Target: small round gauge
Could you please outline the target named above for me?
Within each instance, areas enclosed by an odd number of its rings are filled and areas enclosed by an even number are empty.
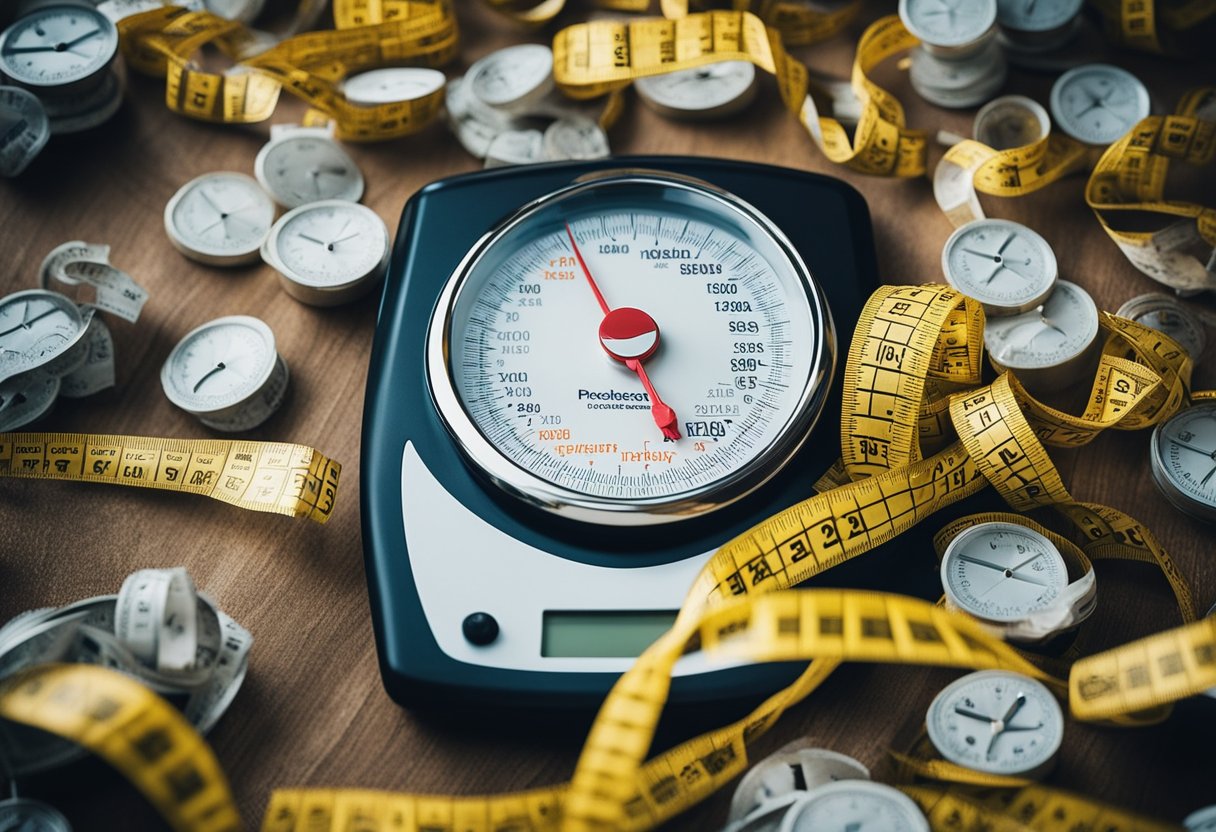
[[[704,183],[648,172],[617,172],[575,183],[526,206],[479,242],[450,278],[435,308],[428,336],[428,376],[438,410],[462,450],[496,487],[542,509],[588,522],[635,525],[676,521],[716,509],[744,496],[774,475],[797,449],[822,408],[836,343],[822,294],[801,259],[780,231],[751,206]]]
[[[1062,32],[1066,36],[1071,33],[1073,22],[1077,19],[1085,0],[997,0],[998,12],[997,21],[1005,34],[1014,36],[1018,45],[1041,44],[1040,48],[1047,49],[1058,45],[1060,39],[1054,36]]]
[[[1196,810],[1189,815],[1181,822],[1188,832],[1216,832],[1216,804]]]
[[[17,84],[52,93],[65,92],[91,85],[103,78],[118,51],[119,39],[116,27],[106,16],[91,7],[66,4],[43,7],[16,21],[0,35],[0,71]]]
[[[1050,132],[1051,122],[1046,110],[1034,100],[1022,95],[1007,95],[992,100],[978,111],[974,122],[973,133],[976,140],[994,149],[1001,150],[1023,147],[1041,139]]]
[[[308,203],[326,200],[342,200],[357,202],[364,192],[364,178],[357,165],[331,137],[327,129],[294,127],[283,130],[276,127],[269,142],[260,149],[254,164],[256,178],[263,188],[282,206],[292,208]]]
[[[24,798],[14,797],[6,800],[0,800],[0,829],[9,830],[16,832],[71,832],[71,827],[65,816],[57,810],[42,802]]]
[[[283,289],[294,298],[310,305],[328,306],[347,302],[365,294],[383,274],[389,253],[389,236],[385,224],[375,212],[363,205],[339,200],[330,200],[303,205],[290,211],[277,221],[268,236],[263,251],[263,259],[278,271]]]
[[[929,739],[941,755],[950,762],[981,772],[1038,779],[1050,770],[1063,739],[1064,719],[1059,703],[1043,684],[1024,675],[1004,670],[986,670],[964,676],[943,689],[930,704],[926,720]]]
[[[1055,123],[1068,135],[1084,143],[1094,145],[1108,145],[1119,139],[1150,113],[1149,93],[1142,83],[1132,74],[1118,67],[1105,64],[1088,64],[1068,70],[1055,81],[1050,94],[1050,108]]]
[[[950,3],[943,0],[900,0],[898,8],[899,16],[910,33],[929,47],[955,49],[976,43],[992,29],[997,19],[997,0],[971,0]]]
[[[45,110],[37,97],[24,89],[11,86],[0,86],[0,124],[7,125],[0,137],[0,176],[13,177],[21,174],[43,148],[50,137],[49,121]]]
[[[1197,518],[1211,522],[1216,521],[1216,402],[1204,402],[1185,409],[1155,428],[1151,444],[1150,461],[1154,480],[1166,498],[1177,508]]]
[[[1058,280],[1051,296],[1039,307],[1015,316],[993,318],[987,321],[984,333],[985,344],[991,362],[998,371],[1011,370],[1031,392],[1058,390],[1073,382],[1082,371],[1099,331],[1098,310],[1089,294],[1079,286],[1068,281]]]
[[[187,257],[206,264],[220,266],[241,265],[255,260],[274,220],[275,207],[271,198],[253,178],[237,172],[215,172],[201,175],[182,186],[166,205],[164,220],[166,231],[173,245]]]
[[[357,105],[371,106],[419,99],[432,94],[443,88],[446,82],[445,74],[437,70],[418,67],[391,67],[366,71],[347,78],[341,86],[348,101]]]
[[[1167,335],[1184,348],[1193,360],[1198,360],[1206,348],[1206,336],[1203,324],[1174,297],[1161,293],[1147,293],[1128,300],[1115,312],[1118,316],[1130,319]]]
[[[1003,623],[1025,620],[1031,615],[1060,603],[1061,594],[1068,583],[1067,567],[1056,546],[1047,538],[1033,529],[1007,522],[986,522],[967,528],[951,541],[943,556],[940,573],[947,600],[951,605],[981,620]]]
[[[219,318],[202,325],[188,333],[173,349],[161,370],[161,383],[166,395],[172,403],[197,417],[205,424],[218,430],[243,430],[252,428],[270,416],[282,401],[287,382],[286,365],[276,352],[274,336],[268,325],[254,317],[237,315]]]
[[[48,412],[54,404],[59,393],[61,382],[58,376],[35,374],[33,378],[15,378],[0,383],[0,433],[11,431],[34,421]]]
[[[755,97],[757,79],[755,67],[748,61],[723,61],[689,69],[635,79],[634,85],[640,99],[660,114],[677,119],[702,120],[726,118],[735,115],[747,107]]]
[[[994,317],[1016,315],[1043,304],[1052,293],[1057,279],[1056,257],[1047,241],[1031,229],[1018,223],[1001,219],[979,219],[957,228],[947,240],[942,253],[942,268],[947,282],[962,293],[981,302],[987,314]]]
[[[591,119],[579,116],[567,116],[556,120],[547,127],[543,135],[543,156],[547,161],[574,159],[580,160],[604,158],[611,154],[607,136],[598,123]]]
[[[821,786],[808,792],[792,805],[781,820],[778,832],[823,832],[827,830],[854,830],[863,832],[930,832],[929,823],[914,801],[897,789],[884,784],[866,780],[846,780]]]
[[[74,370],[85,359],[87,342],[84,336],[88,328],[89,319],[74,302],[59,293],[36,289],[22,291],[0,298],[0,382],[34,370],[58,377]]]
[[[523,111],[543,98],[553,87],[553,54],[549,47],[537,44],[522,44],[501,49],[486,56],[474,63],[464,77],[468,90],[481,103],[500,110],[512,112]]]
[[[868,769],[852,757],[826,749],[811,747],[786,747],[774,753],[752,766],[740,781],[732,797],[729,818],[731,822],[739,821],[763,808],[766,816],[776,799],[791,796],[798,797],[798,793],[809,791],[826,784],[843,780],[869,780],[870,774]]]

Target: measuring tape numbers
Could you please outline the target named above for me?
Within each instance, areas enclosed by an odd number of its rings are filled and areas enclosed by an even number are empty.
[[[309,447],[294,444],[247,441],[186,440],[112,435],[37,433],[0,434],[0,477],[100,482],[184,492],[208,496],[248,510],[306,517],[319,523],[327,523],[335,504],[341,465]]]

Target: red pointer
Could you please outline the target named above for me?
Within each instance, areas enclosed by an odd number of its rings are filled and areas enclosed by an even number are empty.
[[[645,312],[636,308],[624,307],[613,310],[608,305],[584,261],[568,222],[566,230],[578,262],[605,316],[599,328],[599,338],[601,345],[610,357],[623,363],[638,375],[650,399],[652,416],[665,438],[676,440],[681,439],[676,412],[663,402],[646,373],[643,362],[654,354],[659,345],[659,331],[657,323]]]

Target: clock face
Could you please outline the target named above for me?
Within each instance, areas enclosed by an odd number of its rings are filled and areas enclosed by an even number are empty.
[[[996,219],[980,219],[958,228],[947,241],[942,254],[943,270],[948,282],[968,296],[980,301],[990,314],[1003,315],[1016,314],[1043,303],[1051,293],[1056,281],[1056,261],[1053,251],[1044,239],[1031,229],[1014,222]]]
[[[990,30],[996,21],[997,11],[996,0],[900,0],[899,9],[901,19],[912,34],[929,45],[941,47],[958,47],[970,44],[978,40]]]
[[[912,800],[898,790],[884,784],[868,781],[848,780],[821,786],[810,791],[790,807],[779,828],[781,832],[824,832],[828,830],[846,830],[850,832],[929,832],[930,827],[924,815]]]
[[[754,94],[756,75],[755,67],[748,61],[726,61],[685,70],[641,78],[635,80],[635,89],[645,102],[664,114],[684,118],[709,118],[722,117],[738,112],[750,102]]]
[[[277,225],[268,243],[275,266],[296,281],[318,287],[337,287],[349,284],[374,273],[383,261],[388,247],[387,233],[384,224],[374,212],[364,206],[349,202],[328,201],[303,206],[284,216]]]
[[[1062,557],[1049,539],[1031,529],[1011,523],[996,522],[980,524],[964,530],[952,541],[943,558],[941,576],[947,596],[954,605],[980,619],[1003,622],[1023,620],[1032,614],[1055,605],[1068,582],[1067,569]]]
[[[926,722],[930,740],[944,758],[956,764],[979,771],[997,774],[1031,776],[1044,772],[1054,758],[1062,742],[1064,719],[1058,702],[1046,687],[1031,678],[1007,671],[983,671],[965,676],[943,689],[930,706]]]
[[[30,87],[51,88],[77,84],[96,75],[106,68],[114,57],[118,46],[118,34],[113,24],[103,15],[90,7],[66,5],[45,7],[19,19],[0,36],[0,69],[16,82]]]
[[[161,378],[165,393],[174,404],[194,414],[220,411],[241,403],[258,392],[272,372],[277,357],[273,334],[267,325],[258,319],[246,316],[229,316],[204,324],[186,335],[173,350],[162,369]]]
[[[77,306],[67,298],[57,293],[43,290],[26,290],[0,299],[0,381],[48,365],[78,344],[85,330],[85,322]]]
[[[1064,363],[1083,354],[1097,336],[1099,325],[1096,305],[1084,290],[1072,283],[1060,280],[1047,300],[1039,307],[1015,316],[992,318],[987,321],[984,334],[985,345],[993,360],[1005,367],[1013,369],[1041,369]]]
[[[188,257],[219,265],[235,264],[255,258],[273,222],[275,210],[273,200],[252,177],[233,172],[218,172],[203,175],[184,185],[166,206],[165,226],[172,242]]]
[[[1088,144],[1105,145],[1118,140],[1151,111],[1148,91],[1137,78],[1125,70],[1107,64],[1090,64],[1072,69],[1060,76],[1052,88],[1050,99],[1051,111],[1056,124],[1070,136]]]
[[[337,199],[355,202],[363,195],[364,179],[356,164],[339,145],[327,136],[310,131],[296,131],[272,140],[262,148],[255,161],[255,171],[261,185],[272,194],[279,204],[291,208],[308,203],[331,199]]]
[[[1202,519],[1216,520],[1216,402],[1204,402],[1182,411],[1160,426],[1154,432],[1151,463],[1154,478],[1166,497],[1179,508]]]

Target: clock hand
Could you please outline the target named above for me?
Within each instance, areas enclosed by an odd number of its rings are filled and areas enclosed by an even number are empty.
[[[1036,559],[1041,556],[1042,553],[1036,553],[1029,558],[1023,561],[1017,565],[1012,567],[1009,567],[1009,571],[1014,572],[1025,566]]]
[[[959,715],[977,720],[986,722],[990,724],[996,722],[992,718],[967,709],[955,706],[954,711]]]
[[[351,220],[349,216],[340,228],[335,236],[339,238],[348,226]],[[332,245],[333,241],[329,244]]]
[[[963,251],[997,262],[1000,258],[996,255],[974,249],[963,247]]]
[[[324,247],[328,247],[328,244],[316,238],[306,234],[300,233],[296,236],[315,243]]]
[[[994,563],[970,556],[971,555],[960,554],[958,559],[986,567],[998,571],[1004,572],[1007,568]]]
[[[1001,719],[993,723],[993,732],[985,754],[985,759],[990,758],[997,738],[1006,730],[1006,723],[1012,719],[1025,703],[1026,699],[1025,695],[1019,692],[1013,703]]]
[[[1171,437],[1167,437],[1168,440],[1184,448],[1201,454],[1216,459],[1216,451],[1206,451]]]
[[[1028,281],[1032,279],[1030,276],[1024,274],[1012,266],[1011,261],[1003,260],[1002,266],[1022,278]]]
[[[58,49],[69,50],[74,46],[84,41],[101,33],[101,29],[98,28],[91,31],[74,39],[56,47]]]
[[[227,368],[223,361],[217,363],[217,366],[206,373],[196,382],[191,391],[197,393],[199,389],[205,381],[217,373]]]
[[[1014,726],[1008,725],[1004,728],[1006,732],[1014,732],[1040,730],[1043,726],[1043,722],[1032,726]]]
[[[6,54],[19,54],[62,51],[55,45],[38,45],[40,46],[17,47],[12,47],[4,50]]]
[[[200,195],[209,206],[219,214],[221,220],[227,219],[229,213],[222,210],[218,205],[207,193],[203,188],[199,188],[198,192]]]
[[[16,326],[2,332],[0,332],[0,336],[7,335],[19,329],[29,329],[30,325],[53,313],[58,310],[53,307],[46,311],[29,319],[24,321]],[[27,302],[27,310],[29,305]]]
[[[1215,467],[1204,476],[1200,483],[1201,486],[1205,486],[1208,482],[1213,476],[1216,472],[1216,467]]]
[[[334,246],[341,242],[354,238],[360,235],[360,232],[356,232],[346,236],[335,240],[331,243],[329,245],[330,250],[332,251]]]

